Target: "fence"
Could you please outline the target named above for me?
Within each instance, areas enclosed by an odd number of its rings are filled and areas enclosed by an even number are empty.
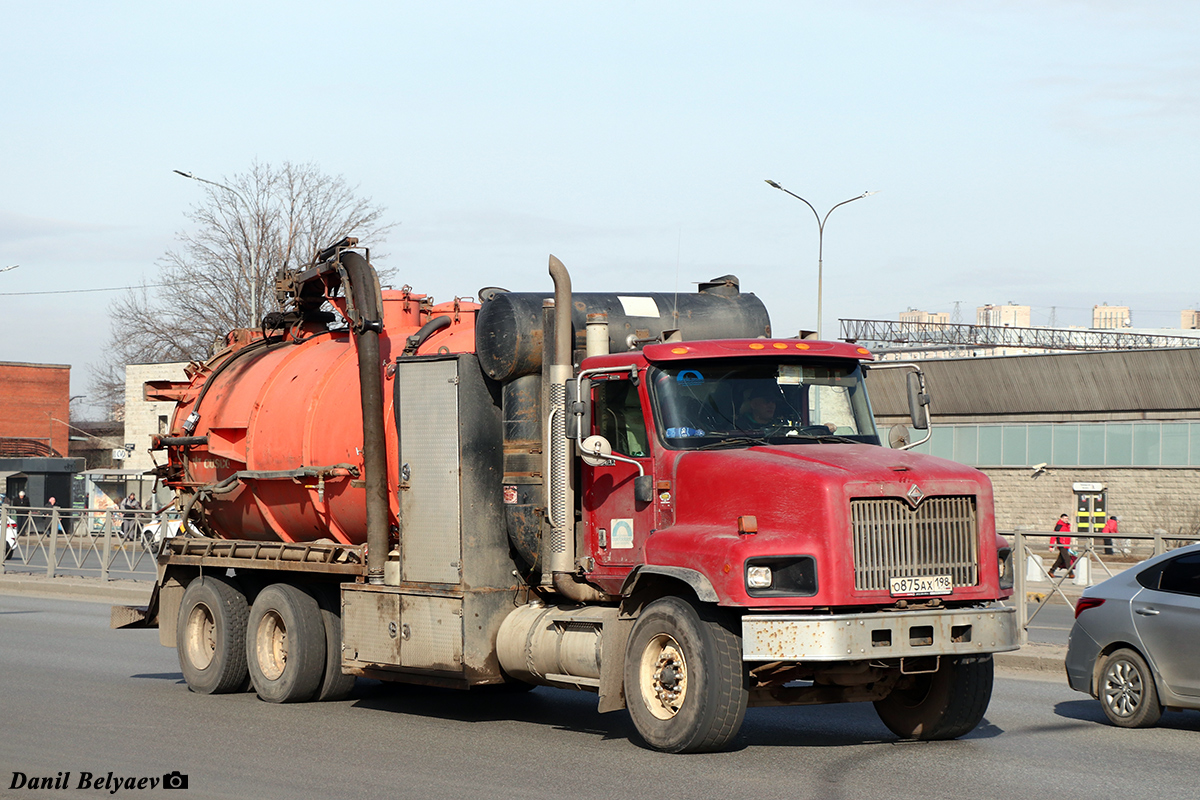
[[[1021,644],[1028,643],[1028,631],[1032,628],[1044,630],[1070,630],[1066,628],[1031,625],[1046,606],[1058,597],[1073,610],[1076,604],[1078,591],[1106,579],[1151,557],[1200,540],[1194,537],[1170,536],[1161,532],[1150,534],[1134,534],[1120,533],[1113,537],[1081,537],[1070,533],[1076,560],[1060,577],[1050,578],[1045,556],[1051,551],[1049,539],[1063,534],[1051,532],[1019,531],[1000,531],[1013,545],[1014,592],[1012,602],[1016,605]],[[1036,600],[1036,607],[1030,613],[1029,574],[1037,574],[1050,584],[1048,592]]]
[[[157,556],[163,542],[178,530],[178,515],[173,509],[156,514],[149,511],[123,511],[109,509],[41,507],[29,508],[0,505],[0,529],[5,531],[5,558],[0,561],[0,574],[10,571],[44,573],[48,577],[70,575],[97,576],[105,581],[117,578],[153,579],[157,573]]]

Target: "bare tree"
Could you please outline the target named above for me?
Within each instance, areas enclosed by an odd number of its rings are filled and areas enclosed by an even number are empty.
[[[128,364],[202,360],[210,354],[213,342],[233,328],[256,326],[264,314],[277,308],[273,285],[278,272],[308,263],[317,251],[350,234],[366,244],[380,240],[394,225],[381,222],[384,208],[356,195],[341,177],[327,176],[314,165],[285,163],[279,167],[255,162],[249,171],[216,182],[182,173],[199,181],[205,197],[185,215],[195,226],[176,235],[180,246],[167,252],[158,262],[158,278],[153,287],[145,285],[116,300],[111,306],[110,339],[106,361],[92,370],[91,392],[108,407],[116,410],[124,401],[124,366]]]

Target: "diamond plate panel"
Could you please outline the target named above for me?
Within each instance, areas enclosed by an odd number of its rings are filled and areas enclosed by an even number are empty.
[[[402,493],[403,539],[401,550],[403,580],[407,581],[458,584],[460,580],[461,536],[458,383],[458,361],[450,360],[404,364],[398,373],[400,402],[401,460],[410,466],[409,488]]]
[[[463,604],[461,599],[425,596],[404,595],[401,602],[404,632],[407,637],[401,650],[402,665],[408,667],[459,672],[462,667],[463,621],[462,612]]]

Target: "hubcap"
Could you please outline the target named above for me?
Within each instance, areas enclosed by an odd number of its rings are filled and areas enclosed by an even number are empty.
[[[264,676],[269,680],[278,680],[285,670],[288,653],[287,631],[283,620],[275,610],[270,610],[261,619],[258,626],[256,638],[256,650],[259,666]]]
[[[667,634],[658,634],[647,643],[642,655],[639,673],[641,694],[647,708],[656,718],[665,720],[674,717],[684,705],[687,691],[687,664],[682,649],[674,638]]]
[[[1144,687],[1140,671],[1130,662],[1122,660],[1111,665],[1105,673],[1103,691],[1104,702],[1113,713],[1122,717],[1127,717],[1135,713],[1141,706],[1144,694]]]
[[[198,604],[191,609],[185,624],[185,644],[188,660],[197,668],[202,670],[207,668],[211,663],[215,655],[216,648],[215,633],[215,621],[211,610],[205,604]]]

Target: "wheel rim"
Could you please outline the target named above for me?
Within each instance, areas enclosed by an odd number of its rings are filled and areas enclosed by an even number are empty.
[[[673,637],[665,633],[656,635],[646,644],[639,667],[639,683],[643,700],[648,710],[658,719],[665,720],[673,718],[682,708],[686,698],[688,675],[686,659],[682,649]]]
[[[269,680],[276,680],[281,677],[286,666],[288,651],[286,626],[277,611],[271,609],[262,618],[259,623],[256,636],[256,649],[258,664],[264,676]]]
[[[1143,701],[1145,689],[1140,671],[1129,661],[1121,660],[1112,664],[1105,673],[1104,688],[1104,702],[1111,712],[1120,717],[1128,717],[1137,712]]]
[[[189,611],[185,629],[186,654],[189,662],[199,669],[206,669],[211,663],[216,653],[215,619],[211,610],[206,604],[198,604]]]

